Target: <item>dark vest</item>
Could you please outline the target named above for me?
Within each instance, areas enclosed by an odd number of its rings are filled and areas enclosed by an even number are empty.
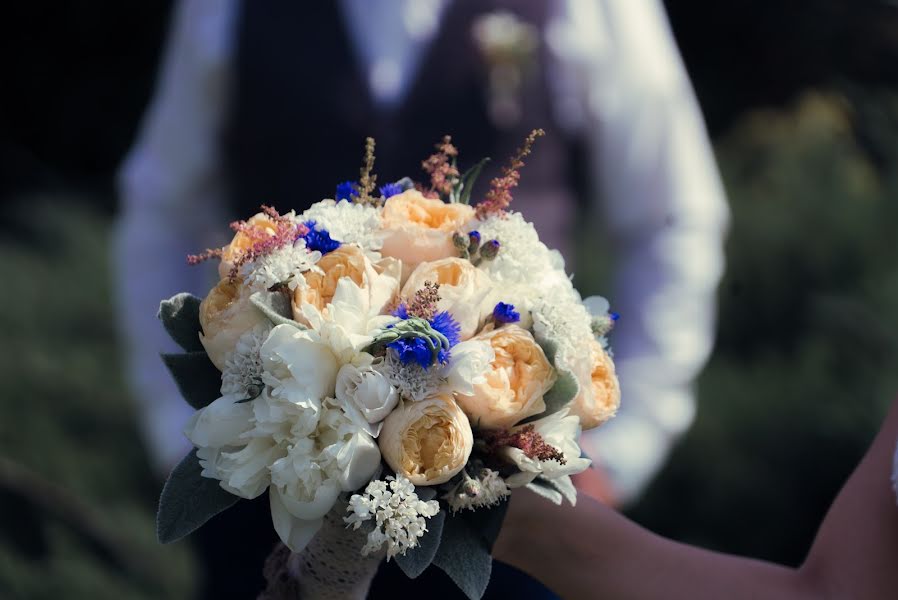
[[[443,136],[450,133],[460,152],[462,170],[485,156],[494,158],[475,186],[474,201],[486,192],[490,180],[531,129],[540,127],[548,131],[527,161],[513,206],[536,224],[547,244],[565,249],[575,207],[572,169],[578,164],[578,144],[555,126],[546,79],[544,43],[537,52],[537,67],[521,88],[522,118],[511,126],[500,127],[490,119],[488,108],[488,67],[472,36],[472,24],[482,15],[504,7],[541,30],[546,20],[545,3],[536,1],[456,0],[448,4],[439,31],[419,65],[415,80],[397,108],[387,111],[376,107],[351,45],[338,3],[331,0],[301,3],[294,0],[255,0],[243,3],[239,26],[233,100],[223,142],[232,206],[241,218],[254,213],[263,202],[283,210],[302,209],[323,198],[333,197],[337,182],[357,179],[366,135],[377,138],[375,171],[380,185],[408,175],[417,180],[427,180],[419,165]]]
[[[443,135],[450,134],[461,153],[460,167],[464,169],[486,155],[494,159],[476,185],[473,200],[483,196],[490,180],[531,130],[542,127],[547,133],[527,160],[513,206],[536,224],[545,242],[566,251],[575,209],[573,168],[580,163],[577,142],[565,137],[552,119],[543,48],[537,55],[538,67],[521,89],[522,118],[511,126],[500,127],[488,116],[488,68],[472,37],[472,25],[478,17],[504,7],[543,30],[546,3],[536,1],[454,0],[447,6],[439,31],[419,65],[415,80],[399,106],[389,112],[376,107],[351,44],[337,1],[249,0],[243,2],[237,25],[237,53],[232,103],[222,142],[231,202],[235,215],[244,218],[256,212],[260,204],[301,211],[319,199],[333,197],[337,182],[357,179],[366,135],[377,138],[375,171],[380,185],[406,176],[426,181],[420,165]],[[464,597],[440,571],[432,567],[416,581],[407,580],[392,563],[375,578],[371,598],[422,593],[431,599]],[[523,597],[552,598],[544,589],[520,575],[508,577],[506,569],[497,563],[487,598]],[[260,572],[261,562],[246,558],[246,576],[232,570],[235,583]],[[272,528],[267,521],[247,526]]]

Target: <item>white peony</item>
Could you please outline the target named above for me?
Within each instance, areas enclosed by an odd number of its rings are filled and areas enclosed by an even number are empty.
[[[580,432],[580,423],[578,417],[568,414],[565,409],[533,422],[535,431],[541,436],[546,443],[559,450],[564,456],[564,464],[555,460],[542,461],[529,457],[520,449],[513,447],[506,447],[501,451],[505,457],[521,471],[505,478],[507,485],[511,488],[521,487],[531,482],[539,475],[549,479],[571,475],[584,471],[592,463],[588,458],[581,458],[581,452],[577,442]],[[511,431],[519,430],[522,426],[518,426]]]
[[[335,295],[324,311],[310,304],[301,305],[302,314],[310,325],[310,330],[304,333],[310,338],[329,347],[340,364],[353,363],[358,361],[363,349],[371,344],[374,335],[397,318],[378,315],[376,311],[372,311],[370,302],[371,296],[348,278],[341,278],[337,285]]]
[[[378,445],[368,431],[368,424],[360,412],[352,405],[341,405],[334,399],[326,399],[325,404],[326,410],[320,424],[316,440],[322,449],[319,456],[319,463],[323,469],[336,479],[343,491],[353,491],[368,483],[380,467],[381,455]]]
[[[260,350],[263,367],[263,382],[273,387],[273,396],[282,398],[292,403],[310,406],[320,402],[325,396],[333,396],[338,363],[331,347],[324,343],[316,333],[299,329],[293,325],[284,324],[274,327]]]

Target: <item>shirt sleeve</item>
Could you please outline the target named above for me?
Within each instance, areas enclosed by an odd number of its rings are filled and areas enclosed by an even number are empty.
[[[566,119],[586,133],[592,152],[592,166],[603,201],[603,212],[614,253],[615,275],[611,297],[612,307],[622,315],[611,337],[623,398],[618,415],[599,429],[583,433],[582,448],[607,470],[623,502],[636,498],[664,462],[674,441],[692,423],[695,407],[692,383],[708,358],[713,343],[716,309],[716,289],[724,268],[723,244],[730,214],[702,117],[660,2],[649,0],[571,0],[561,3],[562,10],[548,32],[548,40],[560,62],[555,78],[563,92]]]
[[[118,317],[124,345],[128,382],[138,405],[138,416],[151,457],[162,472],[177,463],[189,447],[181,432],[191,410],[181,398],[158,353],[177,351],[156,318],[159,302],[182,290],[202,295],[212,282],[214,267],[187,267],[185,256],[225,242],[215,228],[224,222],[218,146],[218,138],[226,107],[226,95],[230,68],[232,27],[237,7],[236,0],[186,0],[176,5],[155,92],[142,123],[136,141],[118,173],[120,208],[114,232],[113,261]]]

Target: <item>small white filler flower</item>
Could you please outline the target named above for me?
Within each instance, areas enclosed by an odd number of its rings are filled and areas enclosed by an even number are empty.
[[[350,514],[343,520],[357,530],[365,521],[374,519],[376,528],[368,534],[368,541],[362,549],[362,554],[366,556],[377,551],[386,543],[388,559],[417,546],[420,538],[427,530],[425,518],[434,517],[439,511],[439,503],[433,500],[429,501],[421,501],[415,492],[415,487],[409,480],[401,476],[397,478],[390,476],[383,480],[375,480],[369,483],[363,494],[354,494],[350,499],[347,510]]]

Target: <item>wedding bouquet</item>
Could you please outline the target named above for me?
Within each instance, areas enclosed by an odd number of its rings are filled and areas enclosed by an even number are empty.
[[[161,303],[160,319],[185,353],[162,355],[185,398],[197,411],[184,430],[195,449],[175,469],[163,489],[156,523],[161,542],[177,540],[236,502],[268,493],[274,529],[291,553],[308,552],[312,541],[355,534],[354,561],[393,559],[412,578],[433,563],[447,572],[469,597],[480,598],[490,577],[490,548],[500,528],[509,491],[523,485],[558,503],[577,499],[570,477],[590,466],[578,447],[579,430],[598,426],[616,413],[620,393],[606,338],[616,318],[603,298],[581,299],[565,272],[562,255],[541,243],[532,224],[508,209],[524,158],[541,131],[534,131],[476,206],[470,206],[472,186],[485,161],[460,174],[456,149],[447,136],[423,163],[429,186],[405,179],[376,188],[373,140],[369,139],[359,181],[339,184],[335,199],[320,201],[300,215],[266,208],[248,220],[230,224],[235,233],[230,245],[187,258],[190,263],[219,258],[220,281],[203,300],[183,293]]]

